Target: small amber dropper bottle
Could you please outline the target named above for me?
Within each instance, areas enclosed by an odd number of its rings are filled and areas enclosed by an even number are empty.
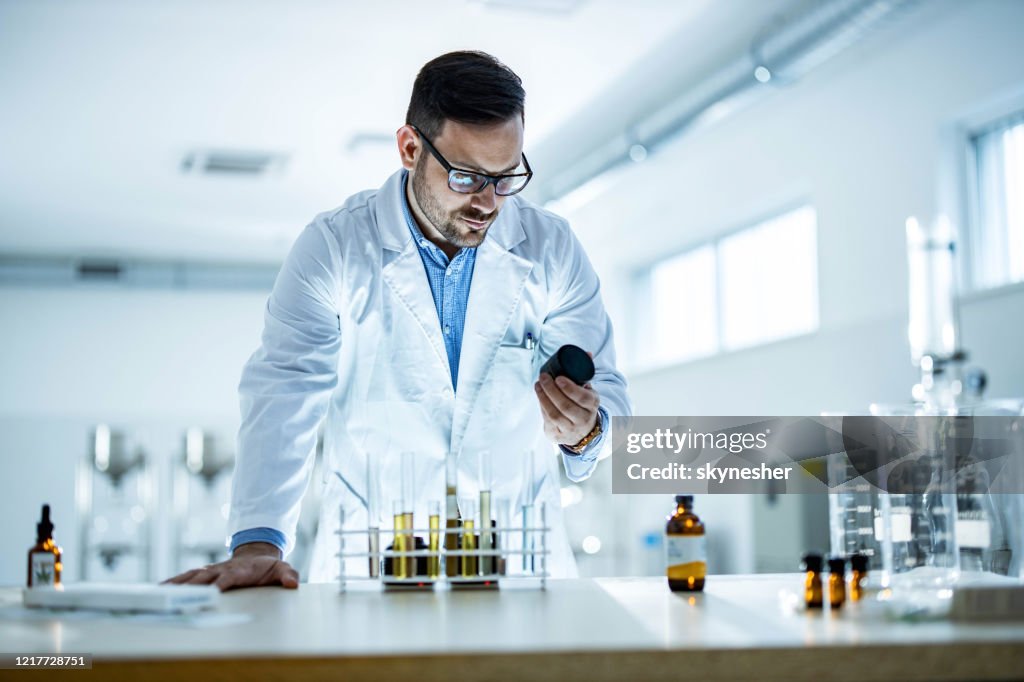
[[[829,571],[828,588],[830,606],[833,610],[837,610],[841,608],[846,599],[845,569],[846,565],[845,559],[841,557],[833,557],[828,560]]]
[[[869,558],[866,554],[857,553],[850,557],[851,568],[850,591],[850,601],[855,602],[860,601],[863,596],[864,582],[867,578],[868,572]]]
[[[821,609],[823,606],[823,590],[821,578],[821,573],[823,564],[821,555],[813,553],[804,554],[803,561],[803,566],[806,573],[805,578],[805,601],[807,609]]]
[[[50,508],[48,504],[42,506],[42,519],[37,525],[37,543],[28,551],[28,572],[27,587],[52,587],[61,584],[62,560],[62,549],[55,544],[53,537],[54,526],[50,519]]]

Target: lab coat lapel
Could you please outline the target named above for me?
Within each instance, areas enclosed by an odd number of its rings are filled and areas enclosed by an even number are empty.
[[[450,385],[451,372],[429,283],[417,246],[406,223],[402,206],[403,173],[400,171],[391,176],[379,192],[376,213],[377,224],[384,253],[382,272],[383,279],[401,305],[411,316],[431,347],[439,366],[443,371],[442,385]],[[390,333],[397,333],[398,329],[392,327]]]
[[[533,263],[507,250],[525,239],[520,223],[516,201],[509,200],[483,243],[478,247],[469,296],[461,350],[452,429],[452,447],[454,452],[459,452],[479,393],[485,381],[498,349],[521,299],[525,283],[533,267]]]
[[[451,374],[435,305],[430,292],[430,286],[419,254],[414,242],[410,240],[408,247],[383,268],[383,277],[397,299],[414,319],[431,346],[449,384]],[[391,333],[397,333],[399,329],[393,328]]]

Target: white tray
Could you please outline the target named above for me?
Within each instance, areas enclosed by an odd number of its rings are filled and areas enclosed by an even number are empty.
[[[103,610],[108,611],[158,612],[190,612],[217,607],[220,593],[217,587],[208,585],[81,583],[55,587],[23,588],[23,602],[26,607]]]

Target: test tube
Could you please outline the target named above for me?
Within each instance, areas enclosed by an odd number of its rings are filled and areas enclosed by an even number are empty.
[[[440,571],[440,518],[441,504],[437,501],[432,501],[429,505],[429,549],[430,553],[427,564],[429,577],[434,578],[439,577]]]
[[[506,549],[509,545],[509,537],[508,532],[510,521],[510,500],[498,498],[494,501],[496,521],[498,530],[494,535],[494,549],[501,551]],[[505,575],[507,570],[507,561],[505,553],[495,557],[495,572],[499,575]]]
[[[404,511],[411,513],[414,507],[416,497],[415,482],[415,455],[411,452],[403,452],[401,455],[401,498],[406,507]]]
[[[412,531],[414,527],[414,516],[413,512],[416,498],[415,483],[415,457],[413,452],[402,452],[401,457],[401,472],[403,527],[406,531],[404,543],[405,547],[404,551],[415,551],[415,543]],[[406,577],[412,577],[415,573],[415,557],[402,557]]]
[[[367,499],[368,527],[369,577],[379,577],[380,571],[380,520],[379,497],[379,458],[372,454],[368,454],[366,463],[367,479],[366,491]]]
[[[533,545],[533,534],[529,529],[533,520],[533,508],[535,483],[534,474],[534,452],[528,449],[525,453],[523,461],[523,478],[522,531],[522,568],[524,573],[528,571],[533,572],[534,566]]]
[[[477,549],[476,523],[477,516],[476,500],[466,499],[463,505],[464,516],[462,520],[461,549],[465,551],[472,551]],[[478,575],[478,557],[471,555],[461,555],[461,573],[463,577],[470,577]]]
[[[478,465],[478,480],[480,488],[479,498],[480,524],[480,550],[490,550],[493,546],[491,500],[492,466],[490,450],[483,450],[479,452]],[[485,555],[480,558],[480,573],[487,575],[493,573],[493,557]]]
[[[456,460],[455,453],[449,451],[446,461],[446,489],[445,493],[446,511],[446,516],[444,544],[445,549],[451,551],[457,550],[459,545],[459,537],[456,531],[459,527],[459,511],[457,497],[457,471],[455,466]],[[452,577],[457,576],[459,572],[459,561],[457,556],[447,556],[445,562],[445,572],[447,576]]]
[[[449,488],[446,497],[446,531],[444,545],[446,550],[457,550],[459,546],[459,535],[457,531],[460,525],[460,520],[456,492],[456,488]],[[447,576],[452,577],[458,575],[459,569],[459,561],[457,556],[446,556],[445,571]]]
[[[407,544],[406,523],[406,515],[404,511],[404,503],[400,500],[396,500],[393,504],[393,513],[394,535],[392,549],[396,552],[404,552],[410,549]],[[410,577],[410,570],[408,572],[407,557],[401,556],[394,556],[391,563],[393,568],[393,573],[395,578],[404,579]]]

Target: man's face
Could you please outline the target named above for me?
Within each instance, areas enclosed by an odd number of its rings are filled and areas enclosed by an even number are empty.
[[[442,238],[458,248],[474,248],[482,243],[490,226],[495,220],[506,197],[496,195],[492,183],[476,194],[459,194],[448,187],[448,172],[421,142],[415,166],[411,172],[413,197],[422,215]],[[476,126],[447,121],[442,128],[441,133],[431,140],[437,150],[453,167],[495,175],[515,172],[522,160],[523,122],[518,116],[503,123],[484,126]]]

